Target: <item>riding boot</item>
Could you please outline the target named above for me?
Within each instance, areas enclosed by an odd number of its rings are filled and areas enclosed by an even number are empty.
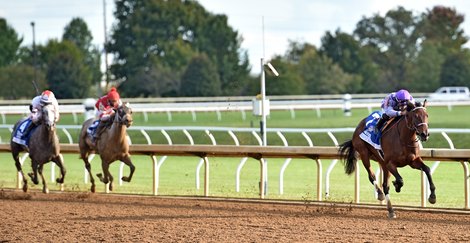
[[[375,132],[378,133],[382,130],[381,129],[383,126],[385,122],[385,120],[382,116],[377,123],[375,128]]]
[[[23,137],[25,138],[37,125],[35,123],[31,122],[31,123],[26,129],[23,133]]]
[[[96,146],[96,142],[99,137],[103,131],[106,126],[106,122],[102,121],[100,121],[93,135],[92,140],[93,145]]]

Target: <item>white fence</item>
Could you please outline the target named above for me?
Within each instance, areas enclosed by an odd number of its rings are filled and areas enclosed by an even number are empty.
[[[204,132],[210,140],[212,145],[220,145],[217,140],[213,132],[221,132],[226,133],[233,139],[233,145],[240,146],[240,140],[237,135],[241,133],[249,133],[260,145],[262,144],[258,129],[254,128],[209,127],[167,127],[145,126],[132,126],[127,130],[132,131],[139,131],[145,138],[148,145],[153,144],[152,138],[149,134],[150,131],[160,131],[165,138],[168,145],[174,144],[173,140],[169,132],[179,131],[185,135],[188,140],[187,144],[192,145],[198,144],[191,133],[199,132]],[[337,146],[338,142],[335,133],[352,133],[355,128],[324,128],[320,129],[292,128],[267,128],[267,134],[276,134],[282,142],[284,146],[289,147],[289,142],[285,134],[300,134],[305,140],[305,146],[313,147],[315,144],[309,134],[327,134],[331,141],[331,145]],[[470,129],[456,129],[430,128],[430,134],[440,134],[448,143],[450,149],[455,149],[454,145],[448,134],[456,133],[461,134],[470,134]],[[337,164],[338,160],[333,158],[327,169],[325,177],[325,195],[327,198],[330,194],[330,175]],[[293,158],[286,158],[279,172],[279,194],[283,195],[284,185],[284,174]],[[80,129],[80,125],[58,125],[58,129],[66,135],[70,144],[79,142],[73,139],[69,130]],[[237,168],[235,179],[236,183],[236,191],[239,192],[240,186],[240,174],[248,158],[244,156],[241,160]],[[196,179],[195,183],[198,190],[200,187],[200,171],[205,162],[201,157],[195,171]],[[166,154],[159,159],[156,163],[159,169],[167,158]],[[431,174],[438,168],[440,161],[435,161],[431,167]],[[53,165],[51,168],[51,181],[54,181],[55,175],[55,170]],[[0,129],[12,129],[12,125],[0,125]],[[122,177],[124,166],[121,162],[119,179]],[[88,173],[84,168],[84,179],[86,183],[88,179]],[[267,184],[267,169],[264,171],[265,184]],[[21,158],[22,164],[27,157],[26,155]],[[425,194],[429,193],[429,184],[427,189]],[[132,137],[129,137],[130,142],[132,143]],[[379,168],[375,174],[380,173]]]

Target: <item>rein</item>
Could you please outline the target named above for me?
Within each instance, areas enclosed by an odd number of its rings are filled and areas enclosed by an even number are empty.
[[[411,122],[408,122],[407,116],[405,116],[406,124],[407,128],[412,131],[414,131],[417,135],[418,133],[418,128],[421,126],[426,126],[426,128],[428,128],[428,124],[426,123],[420,123],[416,125],[412,124],[411,125],[410,127],[409,123]],[[412,112],[418,109],[422,109],[426,110],[426,108],[424,107],[416,107],[410,111],[412,111]]]

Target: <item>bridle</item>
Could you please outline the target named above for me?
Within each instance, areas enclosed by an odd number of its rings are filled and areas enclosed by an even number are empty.
[[[428,128],[428,124],[424,122],[423,122],[416,124],[412,123],[414,122],[408,122],[408,120],[407,116],[405,116],[406,124],[407,128],[415,132],[418,136],[419,134],[418,128],[421,126],[426,126],[426,128]],[[414,112],[419,109],[424,109],[422,110],[426,111],[426,108],[422,106],[420,106],[412,109],[411,112]],[[411,125],[409,124],[411,123]]]
[[[132,122],[132,118],[127,120],[124,120],[124,117],[129,115],[130,117],[131,109],[128,107],[123,105],[118,108],[117,107],[116,113],[117,119],[114,120],[115,123],[120,123],[118,124],[126,125],[128,128]]]

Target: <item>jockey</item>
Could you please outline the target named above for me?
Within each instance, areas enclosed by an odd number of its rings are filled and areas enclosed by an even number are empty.
[[[95,104],[96,110],[97,108],[96,115],[96,120],[89,128],[92,133],[93,137],[92,141],[94,142],[101,131],[106,124],[104,121],[108,121],[113,114],[114,114],[116,109],[122,105],[122,100],[121,102],[120,96],[115,87],[113,87],[107,94],[98,99],[98,100]]]
[[[406,110],[408,102],[414,103],[415,102],[413,98],[409,92],[404,89],[399,90],[399,91],[388,94],[382,101],[381,107],[383,112],[382,116],[378,122],[377,121],[376,130],[378,133],[386,121],[387,121],[392,117],[402,116],[402,115],[406,114]]]
[[[54,122],[58,122],[59,118],[59,109],[58,102],[53,92],[49,90],[45,90],[39,95],[33,98],[30,105],[29,104],[30,114],[28,118],[32,121],[30,125],[26,127],[22,134],[27,137],[29,133],[36,127],[40,124],[42,116],[42,106],[46,105],[47,104],[52,104],[53,106],[54,113],[55,117]]]
[[[31,112],[29,117],[31,118],[32,122],[36,125],[38,125],[41,119],[42,113],[41,114],[42,106],[43,106],[47,104],[52,104],[54,108],[55,118],[54,122],[58,122],[59,118],[59,111],[58,102],[53,92],[49,90],[45,90],[39,95],[35,97],[34,97],[30,105],[30,110]]]

